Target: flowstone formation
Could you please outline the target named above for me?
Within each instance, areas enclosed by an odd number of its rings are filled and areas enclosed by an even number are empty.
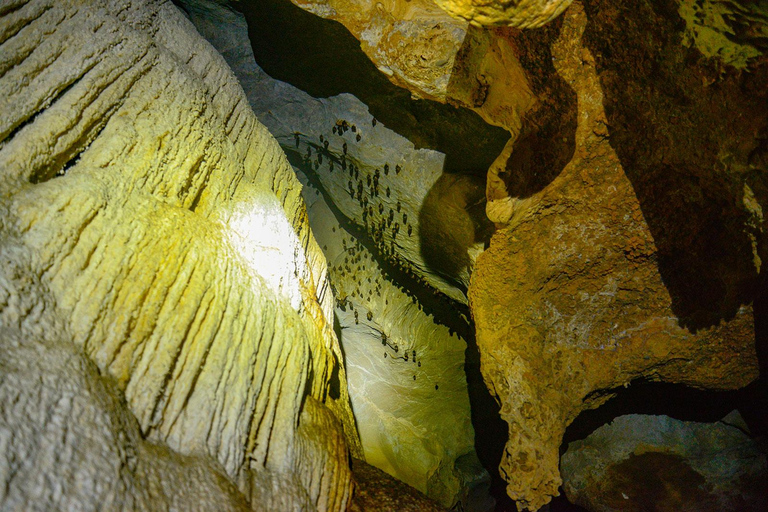
[[[756,440],[751,438],[747,427],[736,410],[717,423],[684,422],[664,416],[630,415],[618,417],[612,422],[599,428],[584,440],[571,443],[562,458],[561,470],[564,478],[564,489],[570,500],[592,511],[607,512],[616,511],[667,510],[699,512],[765,510],[768,506],[768,463]]]
[[[456,236],[433,218],[450,214],[450,226],[465,225],[462,235],[469,247],[475,243],[475,224],[465,209],[482,199],[484,192],[470,177],[444,175],[441,171],[444,155],[427,149],[418,150],[369,114],[365,105],[349,94],[318,100],[290,85],[270,78],[258,67],[251,52],[243,16],[213,2],[185,1],[183,7],[204,36],[223,54],[240,79],[255,111],[290,155],[303,182],[309,223],[328,260],[328,273],[336,303],[337,328],[344,353],[351,400],[366,461],[449,507],[456,505],[466,507],[469,498],[488,507],[487,474],[476,457],[464,365],[465,341],[451,328],[440,324],[428,309],[449,307],[446,298],[429,290],[433,303],[425,309],[421,300],[397,282],[403,279],[428,283],[459,301],[467,300],[455,283],[468,283],[471,261],[467,246],[454,245],[455,253],[435,267],[432,254],[423,253],[424,238],[432,237],[432,251],[443,251]],[[424,226],[424,211],[431,212],[427,217],[433,225]],[[445,268],[445,275],[436,274],[433,268]]]
[[[470,176],[451,176],[444,173],[445,155],[437,151],[416,147],[412,142],[391,130],[371,114],[365,104],[350,94],[341,94],[328,98],[315,98],[293,86],[273,79],[257,66],[247,41],[247,28],[241,15],[205,2],[188,1],[183,3],[199,27],[235,70],[256,114],[278,141],[294,163],[310,165],[326,193],[340,212],[373,240],[379,252],[395,266],[455,301],[466,303],[465,293],[475,256],[481,249],[489,228],[483,212],[484,203],[482,183]],[[442,261],[434,261],[436,251],[447,251]],[[215,29],[220,25],[227,25],[227,31]]]
[[[0,259],[0,314],[3,348],[0,427],[3,507],[46,510],[65,508],[186,509],[345,510],[352,489],[348,452],[362,453],[348,398],[342,355],[333,328],[333,300],[325,272],[326,262],[309,229],[297,179],[279,146],[255,117],[226,63],[172,4],[164,1],[46,2],[9,2],[0,7]]]
[[[464,366],[465,341],[447,326],[441,325],[424,308],[418,298],[397,283],[378,262],[374,254],[343,227],[317,189],[306,182],[304,191],[311,227],[329,262],[329,279],[334,290],[340,342],[344,351],[352,407],[357,422],[366,462],[410,485],[449,508],[466,500],[473,488],[487,484],[487,476],[474,453],[474,432],[472,427]],[[475,464],[462,464],[461,459]]]

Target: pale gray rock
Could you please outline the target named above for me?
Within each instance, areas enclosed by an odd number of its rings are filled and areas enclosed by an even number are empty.
[[[344,352],[351,400],[361,439],[366,461],[449,507],[462,499],[465,505],[468,499],[481,502],[489,496],[468,495],[487,480],[487,474],[477,461],[464,366],[465,341],[422,309],[417,300],[389,277],[370,251],[342,226],[320,193],[297,168],[297,174],[304,185],[303,191],[311,227],[329,262],[329,276],[336,298],[339,335]]]
[[[170,1],[158,0],[31,1],[1,4],[0,17],[0,328],[8,329],[0,401],[4,414],[0,445],[6,448],[0,470],[1,506],[9,510],[178,509],[234,509],[243,504],[266,510],[345,510],[352,488],[347,442],[354,452],[360,445],[348,398],[342,356],[333,329],[333,302],[325,272],[326,261],[309,230],[299,184],[281,148],[255,116],[226,62]]]
[[[699,512],[765,510],[768,506],[768,468],[765,454],[747,432],[738,413],[734,411],[721,421],[714,423],[686,422],[664,416],[634,415],[621,416],[596,430],[584,440],[571,443],[562,458],[561,465],[565,491],[570,501],[596,512],[663,510]]]

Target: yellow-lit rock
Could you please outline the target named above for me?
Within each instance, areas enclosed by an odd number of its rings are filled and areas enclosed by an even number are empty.
[[[344,510],[351,488],[346,442],[359,454],[359,442],[348,399],[341,353],[333,329],[333,303],[325,272],[325,260],[309,230],[299,184],[279,146],[252,114],[241,88],[224,61],[170,2],[144,0],[124,2],[30,2],[0,11],[0,67],[0,210],[0,250],[10,264],[2,266],[0,313],[2,325],[20,329],[24,343],[30,343],[50,326],[60,326],[62,342],[74,342],[123,395],[143,437],[218,468],[242,494],[237,499],[256,508],[278,503],[285,509]],[[116,491],[114,499],[150,492],[146,479]],[[26,279],[39,280],[41,285],[21,301]],[[83,458],[70,458],[72,464],[86,464],[90,455],[84,447]],[[62,449],[77,451],[83,445],[65,440]],[[193,493],[181,508],[197,507]],[[41,507],[59,508],[54,496]],[[87,484],[67,500],[89,492]],[[162,461],[145,454],[149,466]],[[118,436],[114,450],[124,449]]]
[[[570,5],[572,0],[438,0],[434,0],[438,5],[454,16],[464,19],[477,26],[489,26],[506,25],[526,29],[541,27],[555,18]]]
[[[351,400],[366,461],[419,490],[448,508],[454,506],[473,486],[482,485],[483,479],[477,477],[479,462],[475,466],[463,467],[458,459],[477,461],[464,366],[465,341],[447,327],[438,323],[407,290],[397,285],[368,249],[344,229],[315,187],[307,184],[304,191],[312,228],[329,259],[329,276],[335,291],[340,338],[346,361]]]
[[[384,74],[395,84],[410,90],[417,96],[446,101],[446,92],[454,64],[455,53],[464,38],[467,24],[462,20],[457,20],[448,15],[431,0],[386,0],[382,1],[366,0],[290,0],[296,5],[319,16],[339,21],[361,42],[361,48]]]

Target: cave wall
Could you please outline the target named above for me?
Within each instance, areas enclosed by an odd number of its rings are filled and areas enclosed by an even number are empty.
[[[1,245],[0,309],[4,346],[2,441],[3,506],[58,508],[68,503],[92,509],[109,503],[130,508],[230,508],[343,510],[351,494],[348,452],[361,453],[349,402],[341,352],[333,328],[333,299],[325,271],[326,262],[309,229],[297,179],[278,144],[252,114],[241,88],[224,61],[170,2],[6,2],[0,9],[0,99]]]
[[[468,284],[469,248],[475,244],[475,226],[465,209],[484,197],[484,188],[469,177],[452,177],[441,172],[445,156],[439,152],[414,148],[412,143],[373,118],[364,103],[349,94],[317,99],[291,85],[271,78],[258,66],[250,47],[245,16],[213,2],[185,0],[181,5],[200,31],[222,54],[243,85],[253,109],[289,155],[301,180],[311,228],[328,261],[328,275],[336,305],[337,330],[344,354],[350,396],[366,461],[449,507],[466,500],[473,488],[487,486],[487,474],[476,459],[464,367],[465,342],[458,334],[426,311],[420,300],[397,281],[407,273],[462,301],[467,300],[455,282]],[[435,266],[432,253],[441,253],[456,235],[449,227],[464,222],[467,242],[456,249],[456,256]],[[432,226],[424,227],[425,211]],[[349,192],[349,183],[354,183],[354,195]],[[450,220],[448,227],[438,220]]]
[[[599,406],[618,388],[641,378],[715,389],[736,389],[759,377],[753,303],[760,289],[764,244],[765,167],[756,157],[763,151],[765,118],[765,59],[754,59],[749,72],[736,71],[684,44],[684,26],[673,3],[616,5],[599,2],[574,3],[560,19],[538,31],[512,35],[525,68],[549,70],[560,79],[530,83],[541,99],[523,118],[521,135],[488,173],[489,214],[499,227],[488,249],[478,259],[469,294],[487,384],[500,399],[510,435],[501,469],[520,508],[538,508],[559,492],[558,450],[565,427],[583,410]],[[620,19],[627,28],[616,31]]]
[[[558,449],[566,426],[583,410],[596,407],[636,379],[662,380],[711,389],[736,389],[758,377],[757,326],[753,304],[764,288],[766,180],[765,146],[766,114],[765,14],[757,4],[737,7],[725,2],[611,2],[579,1],[540,28],[523,31],[503,26],[514,16],[495,3],[438,2],[471,22],[461,45],[442,51],[454,61],[444,101],[476,110],[489,123],[506,128],[513,137],[487,172],[487,215],[497,228],[489,247],[477,260],[469,291],[484,376],[510,426],[510,440],[500,469],[519,508],[537,509],[559,492]],[[360,18],[333,9],[333,2],[312,2],[314,10],[341,22],[355,34],[362,33]],[[570,3],[547,2],[551,14]],[[383,62],[380,52],[367,52],[377,65]]]

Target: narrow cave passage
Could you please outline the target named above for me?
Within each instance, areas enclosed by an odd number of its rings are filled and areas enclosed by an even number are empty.
[[[243,4],[241,8],[248,22],[249,35],[257,64],[273,78],[286,82],[319,99],[349,93],[360,99],[376,120],[369,125],[354,122],[350,114],[339,126],[316,127],[321,135],[311,140],[303,135],[280,140],[294,167],[306,176],[310,221],[331,265],[342,342],[348,359],[356,359],[350,344],[379,345],[388,362],[414,363],[414,348],[409,345],[409,355],[397,346],[392,331],[414,329],[401,307],[393,310],[388,297],[380,309],[368,308],[369,293],[386,297],[388,288],[398,289],[427,321],[428,338],[435,338],[435,332],[447,328],[450,337],[460,337],[466,347],[455,355],[471,407],[474,451],[491,479],[490,489],[497,502],[497,511],[514,509],[497,470],[506,438],[507,425],[499,417],[498,406],[483,382],[470,314],[466,305],[435,289],[421,274],[442,266],[438,271],[464,291],[466,285],[456,281],[457,267],[468,265],[467,243],[454,242],[449,232],[433,236],[433,246],[416,248],[425,254],[424,269],[416,269],[409,263],[411,247],[382,243],[380,231],[365,219],[376,215],[376,204],[372,216],[363,208],[362,219],[339,202],[339,191],[317,172],[331,164],[337,174],[349,174],[341,186],[352,184],[352,194],[359,196],[359,186],[373,204],[377,196],[390,198],[392,204],[383,203],[387,229],[393,225],[386,211],[404,221],[409,202],[415,206],[412,218],[424,224],[423,210],[439,211],[453,205],[440,203],[446,196],[475,194],[458,206],[469,219],[462,225],[473,233],[473,242],[486,243],[492,229],[484,214],[484,183],[486,171],[510,136],[505,130],[487,125],[475,112],[427,100],[412,100],[409,92],[391,84],[360,50],[359,43],[341,24],[314,16],[284,0]],[[412,142],[416,149],[429,148],[445,155],[437,168],[439,173],[460,174],[467,178],[440,180],[428,190],[417,190],[425,185],[417,179],[401,187],[385,186],[386,176],[398,175],[407,163],[379,162],[370,150],[352,154],[361,136],[363,146],[375,122]],[[486,510],[489,502],[486,489],[455,504],[467,510]],[[464,254],[447,262],[439,257],[448,243]],[[344,135],[357,134],[344,142],[340,156],[332,146],[344,128]],[[369,171],[373,182],[381,180],[381,191],[370,191],[371,182],[361,177]],[[337,224],[328,231],[328,221],[312,217],[327,215],[326,206]],[[313,193],[323,197],[324,207],[314,207]],[[380,456],[380,465],[396,474],[395,469]],[[428,366],[430,350],[427,342],[423,363]],[[355,386],[353,371],[348,367],[351,388]],[[422,364],[420,350],[416,348],[417,368]],[[449,390],[435,381],[435,391]],[[413,373],[407,377],[420,382],[421,376]],[[396,200],[397,193],[415,198]],[[367,372],[378,362],[368,361]],[[339,243],[337,233],[346,233]],[[339,249],[348,251],[341,258]],[[429,423],[420,427],[431,430]],[[428,201],[423,197],[433,191]]]
[[[448,264],[438,262],[449,251],[451,227],[431,238],[423,229],[432,216],[423,214],[430,194],[442,187],[446,176],[462,185],[439,196],[433,211],[447,210],[438,199],[462,196],[459,210],[466,210],[471,237],[482,249],[492,229],[476,216],[485,209],[482,199],[485,172],[509,136],[504,131],[487,126],[474,113],[426,100],[412,100],[409,93],[394,86],[369,62],[356,41],[340,24],[311,15],[285,0],[240,5],[247,19],[251,48],[261,69],[249,85],[263,96],[251,100],[254,109],[280,143],[306,187],[304,191],[313,232],[325,253],[336,300],[337,331],[344,347],[350,391],[368,460],[441,502],[468,510],[490,510],[488,493],[496,499],[495,511],[516,510],[497,471],[507,437],[507,424],[499,418],[499,408],[483,381],[472,321],[464,296],[468,274],[461,272],[472,259],[449,258]],[[560,453],[619,416],[636,413],[695,419],[711,423],[722,419],[724,396],[742,400],[744,394],[702,394],[638,383],[598,410],[582,413],[568,430]],[[465,420],[475,430],[471,444],[462,443],[459,426],[451,431],[430,428],[448,416],[458,426]],[[679,414],[665,402],[668,392],[684,397],[675,404],[696,403],[701,416]],[[568,502],[562,490],[549,506],[550,511],[584,510]],[[458,418],[462,400],[472,405],[467,418]],[[467,255],[473,243],[456,244]],[[436,224],[446,224],[438,212]],[[491,478],[476,472],[481,466]]]

